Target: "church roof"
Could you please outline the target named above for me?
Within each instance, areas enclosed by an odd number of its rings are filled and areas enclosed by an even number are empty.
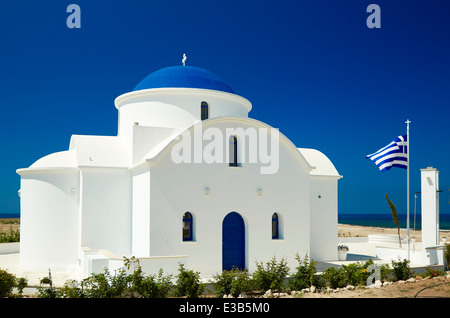
[[[335,167],[328,157],[321,152],[315,149],[303,148],[298,148],[299,152],[302,154],[309,164],[315,167],[310,173],[311,176],[322,176],[342,178],[339,174]]]
[[[233,90],[224,82],[214,74],[202,68],[190,66],[174,66],[168,67],[156,71],[150,74],[137,84],[133,91],[155,88],[166,88],[170,87],[185,88],[195,88],[215,90],[234,94]]]

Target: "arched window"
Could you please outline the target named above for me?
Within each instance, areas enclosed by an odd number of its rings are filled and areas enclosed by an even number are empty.
[[[204,101],[202,102],[201,103],[201,120],[205,120],[209,118],[209,110],[208,103]]]
[[[192,241],[193,239],[193,218],[191,213],[187,212],[183,215],[183,220],[182,235],[183,241]]]
[[[232,167],[236,167],[238,166],[237,155],[237,140],[236,136],[230,136],[229,143],[229,166]]]
[[[272,239],[278,239],[280,238],[279,231],[279,218],[277,213],[274,213],[272,216]]]

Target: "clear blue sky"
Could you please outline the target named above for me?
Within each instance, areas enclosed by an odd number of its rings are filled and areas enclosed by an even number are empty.
[[[14,171],[27,167],[46,154],[68,149],[71,134],[117,136],[117,111],[113,103],[116,97],[133,89],[138,82],[151,72],[167,66],[180,65],[183,52],[188,56],[187,65],[202,67],[214,73],[231,86],[236,93],[248,99],[254,104],[250,116],[276,127],[299,147],[319,149],[328,156],[344,178],[339,181],[339,213],[390,213],[384,194],[388,193],[401,214],[406,212],[406,170],[396,168],[382,174],[365,156],[384,146],[398,135],[406,133],[405,119],[411,119],[411,213],[414,205],[413,193],[420,190],[420,169],[431,165],[440,171],[441,213],[450,213],[450,126],[449,122],[450,88],[450,2],[441,0],[415,1],[294,0],[264,1],[151,1],[137,0],[121,1],[55,0],[51,1],[1,1],[0,6],[1,49],[0,54],[1,155],[0,162],[0,213],[19,211],[20,176]],[[67,5],[75,3],[81,7],[81,29],[70,29],[66,27]],[[381,29],[368,29],[366,8],[373,2],[381,7]]]

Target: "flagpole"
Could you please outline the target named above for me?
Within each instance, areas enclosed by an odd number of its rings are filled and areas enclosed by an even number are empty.
[[[408,118],[406,122],[407,126],[407,143],[406,147],[407,151],[407,249],[408,261],[410,261],[410,223],[409,219],[410,205],[410,176],[409,172],[410,162],[409,158],[410,150],[409,145],[410,141],[409,132],[409,125],[411,122]]]

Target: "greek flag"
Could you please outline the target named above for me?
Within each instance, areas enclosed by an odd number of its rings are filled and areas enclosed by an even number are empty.
[[[380,149],[376,152],[372,154],[366,156],[366,160],[368,158],[372,160],[378,167],[382,172],[389,170],[393,167],[397,167],[407,169],[408,165],[407,158],[407,135],[401,135],[394,140],[386,146]]]

